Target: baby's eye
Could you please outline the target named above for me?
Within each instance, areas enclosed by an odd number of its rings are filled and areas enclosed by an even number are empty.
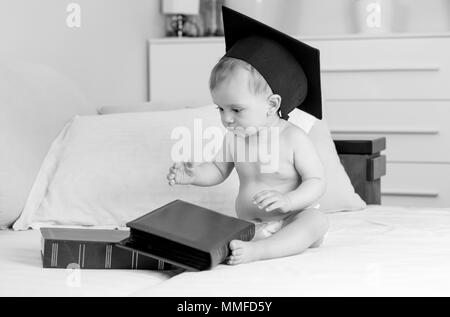
[[[240,111],[240,109],[233,109],[234,112],[239,113]]]
[[[223,108],[222,108],[218,106],[215,108],[220,110],[218,111],[223,111]]]

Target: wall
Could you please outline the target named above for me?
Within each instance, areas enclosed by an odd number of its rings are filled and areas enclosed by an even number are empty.
[[[160,12],[160,0],[152,0],[0,0],[0,56],[11,56],[37,62],[49,64],[75,81],[90,100],[96,105],[132,103],[147,100],[147,90],[146,39],[164,35],[164,17]],[[263,3],[263,8],[257,13],[262,21],[274,26],[288,33],[298,35],[321,35],[354,33],[356,31],[353,16],[353,5],[355,0],[236,0],[242,3],[249,3],[253,9],[257,3]],[[395,32],[448,32],[450,28],[450,0],[394,0],[396,11],[395,22],[393,27]],[[71,1],[81,5],[81,28],[70,29],[66,25],[67,12],[66,7]]]
[[[232,7],[238,8],[252,16],[287,33],[298,35],[318,35],[345,34],[357,32],[354,5],[358,0],[224,0]],[[387,0],[392,1],[395,13],[393,27],[393,32],[409,32],[413,33],[428,32],[450,32],[450,0]]]
[[[146,39],[163,35],[163,17],[160,13],[160,5],[158,0],[79,0],[72,1],[60,0],[0,0],[0,55],[18,58],[50,65],[74,80],[95,106],[121,102],[134,102],[146,100],[147,92]],[[81,28],[71,28],[66,26],[66,19],[69,14],[66,10],[68,3],[77,2],[81,7]]]

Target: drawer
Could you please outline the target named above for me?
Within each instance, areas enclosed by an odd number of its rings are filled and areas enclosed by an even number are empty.
[[[380,39],[372,39],[329,41],[311,41],[310,44],[320,49],[321,53],[322,89],[324,98],[430,98],[450,98],[450,91],[448,87],[448,78],[450,78],[450,38],[396,39]]]
[[[408,38],[398,37],[360,37],[332,39],[334,38],[304,40],[308,45],[312,45],[320,50],[321,65],[323,70],[327,70],[340,65],[348,66],[357,65],[377,66],[390,65],[418,65],[434,65],[441,64],[446,66],[450,65],[447,57],[449,52],[450,36],[444,35],[445,36],[427,37],[412,37]]]
[[[421,70],[412,68],[399,71],[395,71],[393,66],[392,70],[380,71],[355,71],[350,69],[344,72],[326,73],[322,73],[322,86],[323,96],[330,99],[345,98],[404,98],[413,98],[422,99],[430,97],[444,99],[450,98],[450,91],[448,88],[448,79],[450,75],[439,67]]]
[[[326,101],[324,107],[324,116],[328,122],[333,136],[344,137],[348,135],[363,135],[386,136],[386,154],[388,162],[445,162],[450,163],[450,126],[448,122],[450,115],[450,100],[436,101],[410,100],[371,101],[365,100],[349,100],[345,101]]]
[[[427,207],[450,207],[450,164],[405,164],[387,163],[387,174],[381,180],[381,185],[382,205],[388,205],[414,206]]]

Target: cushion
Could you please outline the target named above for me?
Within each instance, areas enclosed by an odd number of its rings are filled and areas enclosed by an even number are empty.
[[[36,228],[43,225],[68,225],[123,226],[129,221],[175,199],[182,199],[228,215],[235,215],[234,205],[238,190],[238,178],[235,170],[223,184],[207,187],[177,185],[169,187],[166,177],[172,163],[171,152],[175,140],[171,139],[171,133],[175,127],[186,127],[195,136],[195,119],[201,119],[202,128],[219,127],[223,130],[218,113],[213,104],[203,107],[165,111],[137,112],[99,116],[78,116],[68,123],[54,142],[43,164],[29,197],[23,213],[13,228],[18,230],[30,227]],[[364,203],[355,192],[345,171],[341,165],[325,121],[306,119],[300,113],[301,119],[298,124],[309,127],[309,133],[324,164],[328,178],[327,191],[320,200],[320,209],[326,212],[364,208]],[[208,141],[206,137],[200,141],[204,147]]]
[[[13,221],[19,217],[39,169],[51,143],[55,138],[68,120],[76,114],[87,114],[93,112],[84,97],[70,80],[50,67],[16,60],[0,60],[0,145],[1,149],[0,162],[0,227],[4,228],[9,226]]]

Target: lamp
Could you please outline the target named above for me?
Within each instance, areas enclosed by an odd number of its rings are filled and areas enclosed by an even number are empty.
[[[199,14],[200,0],[163,0],[162,5],[162,13],[169,15],[173,15],[171,24],[175,32],[178,37],[182,37],[184,33],[184,25],[186,21],[187,15],[195,15]]]

